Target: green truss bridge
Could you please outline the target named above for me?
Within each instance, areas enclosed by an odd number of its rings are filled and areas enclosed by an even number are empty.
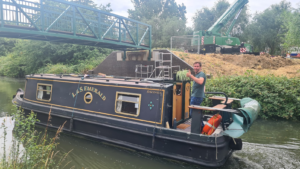
[[[80,4],[59,0],[42,0],[38,3],[29,1],[19,0],[0,0],[0,19],[1,23],[0,28],[0,36],[3,37],[57,42],[94,46],[126,51],[133,50],[149,50],[149,60],[151,55],[151,26],[144,23],[120,16],[107,12],[85,6]],[[126,56],[126,52],[124,52],[124,60]]]

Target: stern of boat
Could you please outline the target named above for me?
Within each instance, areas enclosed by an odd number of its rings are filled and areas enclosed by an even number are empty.
[[[20,88],[16,91],[16,95],[13,95],[12,103],[17,106],[19,106],[17,107],[21,106],[23,100],[24,94],[24,93],[23,89]]]

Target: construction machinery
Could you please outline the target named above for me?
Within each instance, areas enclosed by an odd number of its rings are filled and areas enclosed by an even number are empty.
[[[217,53],[238,54],[242,53],[255,54],[260,54],[253,52],[253,47],[249,44],[242,42],[240,42],[239,38],[230,36],[230,33],[237,19],[245,5],[250,1],[247,0],[236,0],[224,13],[208,30],[202,30],[193,32],[192,46],[199,46],[200,42],[200,53]],[[221,29],[226,26],[229,21],[233,20],[232,21],[225,34],[221,34],[220,31]]]

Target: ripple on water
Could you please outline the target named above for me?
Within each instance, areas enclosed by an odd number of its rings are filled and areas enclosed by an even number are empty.
[[[262,168],[266,169],[271,168],[269,169],[278,168],[287,168],[291,169],[298,168],[300,165],[299,157],[298,156],[295,152],[291,151],[284,146],[278,147],[278,145],[274,146],[275,145],[267,145],[263,144],[249,143],[245,142],[243,145],[243,149],[241,151],[237,151],[233,154],[232,159],[231,157],[226,165],[227,166],[232,166],[229,168]],[[297,150],[298,152],[299,150],[299,146]]]

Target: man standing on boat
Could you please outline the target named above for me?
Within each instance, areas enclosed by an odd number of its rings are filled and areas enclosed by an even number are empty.
[[[192,93],[191,98],[190,105],[200,105],[204,99],[205,97],[205,93],[204,95],[205,89],[206,77],[205,73],[201,71],[202,67],[202,66],[201,62],[196,62],[193,64],[193,68],[196,75],[194,76],[192,75],[190,69],[189,72],[185,75],[193,80]],[[190,112],[190,118],[191,116],[191,110]]]

